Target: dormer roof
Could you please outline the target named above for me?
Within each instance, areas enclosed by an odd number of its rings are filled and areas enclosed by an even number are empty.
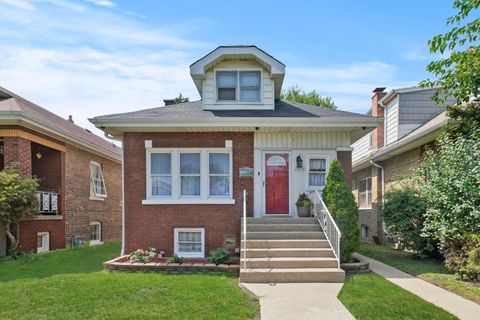
[[[285,73],[285,65],[280,61],[275,58],[264,51],[253,45],[238,45],[234,46],[220,46],[190,65],[190,73],[200,95],[202,96],[203,81],[205,78],[206,71],[223,61],[228,60],[254,60],[257,62],[270,72],[271,76],[275,81],[275,99],[279,99]]]

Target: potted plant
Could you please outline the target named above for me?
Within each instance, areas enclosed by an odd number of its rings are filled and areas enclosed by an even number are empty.
[[[310,217],[311,212],[310,211],[310,206],[312,202],[311,201],[305,193],[301,194],[300,193],[296,202],[297,210],[297,215],[300,217]]]

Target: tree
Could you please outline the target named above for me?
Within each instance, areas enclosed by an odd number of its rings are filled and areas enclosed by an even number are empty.
[[[337,108],[334,102],[331,97],[322,97],[314,90],[308,93],[302,90],[298,85],[290,86],[286,91],[281,92],[281,99],[284,100],[302,103],[317,106],[334,110],[338,109]]]
[[[38,212],[38,201],[36,195],[36,191],[38,187],[38,183],[36,179],[26,177],[17,171],[11,170],[0,171],[0,220],[5,226],[7,235],[11,243],[10,250],[10,255],[15,259],[20,250],[18,241],[12,233],[11,228],[13,225],[18,227],[18,223],[23,219],[36,215]]]
[[[427,202],[427,208],[425,216],[425,225],[423,229],[425,234],[439,240],[443,251],[448,246],[450,242],[454,242],[458,239],[464,239],[467,234],[480,234],[480,128],[475,128],[468,135],[454,136],[446,131],[436,141],[436,153],[429,149],[421,163],[419,171],[425,182],[422,192],[422,196]]]
[[[471,119],[472,114],[476,116],[480,124],[480,109],[478,104],[469,104],[472,98],[477,98],[480,94],[480,48],[479,44],[480,36],[480,17],[469,21],[469,13],[478,11],[480,4],[480,0],[455,0],[453,6],[457,11],[455,15],[447,19],[447,26],[451,26],[451,30],[443,34],[436,35],[433,39],[429,40],[428,44],[431,53],[440,55],[441,58],[429,63],[426,69],[436,77],[434,80],[426,79],[419,84],[423,87],[440,87],[431,98],[438,104],[443,104],[448,97],[453,97],[457,100],[453,105],[447,106],[447,111],[450,118],[462,121],[464,119]]]
[[[322,196],[326,205],[331,213],[341,232],[342,233],[340,247],[342,261],[350,263],[353,259],[352,254],[358,248],[360,241],[360,233],[357,225],[359,216],[355,200],[350,188],[346,182],[344,172],[339,161],[334,159],[331,164],[328,172],[326,185],[323,191]]]
[[[180,92],[179,96],[178,96],[175,98],[174,99],[175,104],[183,103],[188,102],[189,102],[189,98],[187,97],[183,97],[183,96]]]

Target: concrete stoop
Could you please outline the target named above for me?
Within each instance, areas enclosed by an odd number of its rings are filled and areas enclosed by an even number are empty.
[[[247,218],[247,241],[242,240],[242,250],[245,243],[246,260],[241,252],[241,260],[240,281],[247,283],[278,283],[301,282],[344,282],[345,272],[338,268],[334,254],[316,218]]]

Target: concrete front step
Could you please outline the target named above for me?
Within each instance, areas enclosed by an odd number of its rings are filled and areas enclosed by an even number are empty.
[[[247,232],[255,232],[264,231],[268,232],[283,231],[289,231],[293,232],[300,231],[322,231],[319,224],[247,224]]]
[[[254,249],[246,249],[245,251],[248,258],[258,258],[281,257],[334,257],[333,249],[329,248],[268,248],[258,248]]]
[[[319,223],[317,219],[318,218],[290,218],[270,217],[267,217],[263,218],[247,218],[247,225],[250,224],[317,224]],[[243,224],[243,220],[242,218],[242,222]]]
[[[325,239],[324,233],[319,231],[301,231],[295,232],[284,231],[280,232],[247,232],[247,240],[271,239],[297,239],[295,240],[304,239]]]
[[[272,240],[253,240],[247,237],[246,246],[247,249],[269,248],[273,249],[278,248],[330,248],[328,241],[324,239],[320,240],[312,239],[306,239],[300,240],[294,239]],[[243,250],[244,241],[242,239],[242,245],[241,250]]]
[[[336,268],[312,268],[274,269],[270,268],[254,269],[240,269],[240,282],[253,283],[282,283],[303,282],[307,283],[316,282],[327,282],[340,283],[344,281],[345,275],[344,271],[335,267]]]
[[[246,268],[254,269],[259,268],[324,268],[335,268],[338,266],[336,258],[320,257],[274,257],[270,258],[246,258]],[[243,267],[243,259],[241,259],[240,263]]]

